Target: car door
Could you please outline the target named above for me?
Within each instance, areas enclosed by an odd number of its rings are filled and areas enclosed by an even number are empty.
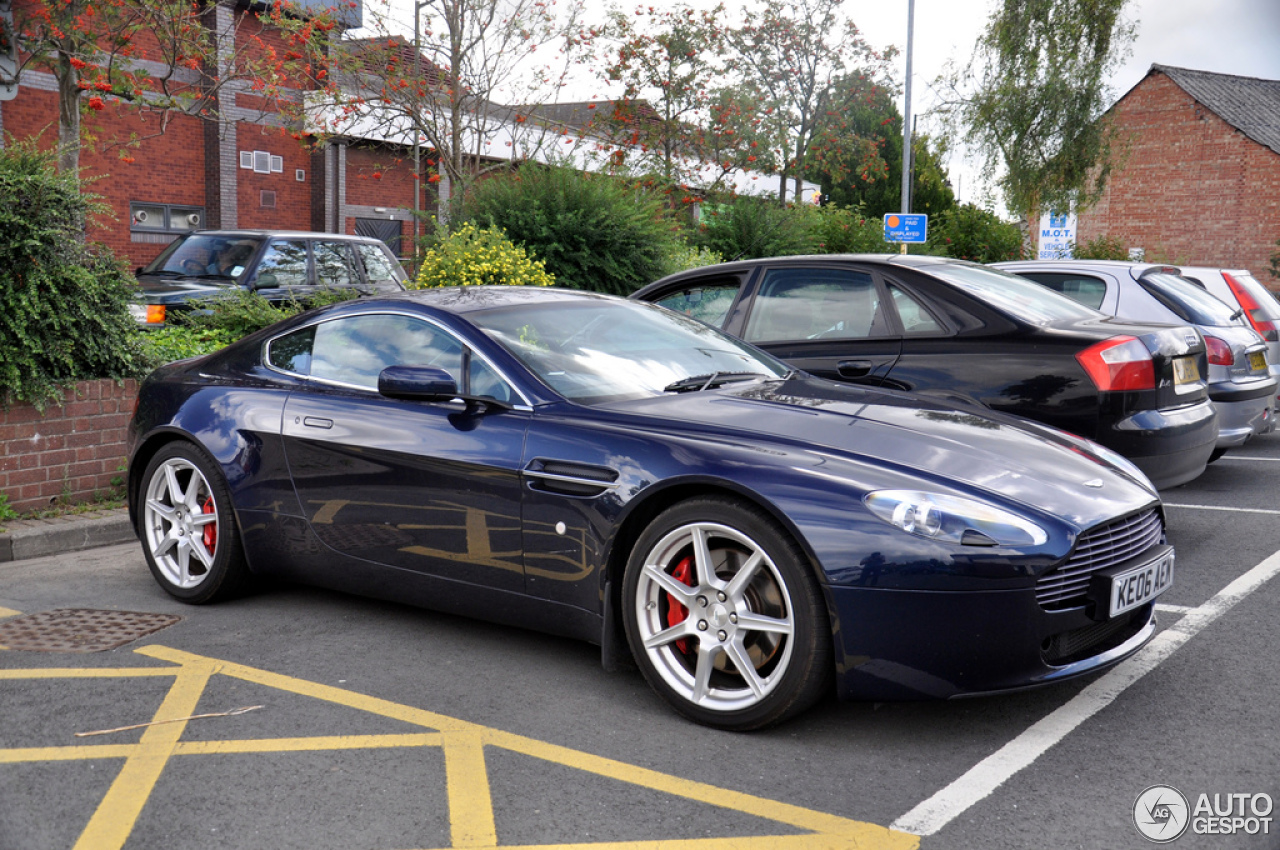
[[[268,244],[249,281],[249,287],[270,301],[283,301],[292,298],[300,298],[313,291],[310,253],[306,239],[272,239]]]
[[[471,404],[387,399],[376,391],[379,372],[391,365],[433,366],[447,370],[459,384],[507,402],[515,392],[497,373],[448,330],[417,315],[377,312],[345,316],[313,325],[272,341],[267,355],[273,368],[310,378],[308,387],[291,393],[285,405],[282,430],[288,467],[305,516],[318,539],[339,552],[369,561],[484,586],[523,591],[524,581],[521,542],[521,456],[529,411]]]
[[[859,384],[880,385],[901,354],[901,333],[886,302],[886,293],[869,270],[828,265],[805,266],[788,264],[765,268],[748,299],[745,317],[739,326],[728,330],[791,364],[816,375]]]

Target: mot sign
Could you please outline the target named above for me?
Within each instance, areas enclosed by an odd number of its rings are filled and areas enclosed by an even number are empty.
[[[1041,216],[1040,224],[1037,259],[1072,259],[1077,233],[1077,221],[1074,213],[1063,213],[1052,211]]]
[[[890,213],[884,217],[884,241],[896,243],[925,243],[927,236],[927,214],[894,214]]]

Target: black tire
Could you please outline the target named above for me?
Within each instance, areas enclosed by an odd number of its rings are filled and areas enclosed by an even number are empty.
[[[775,724],[808,708],[827,691],[832,673],[832,636],[820,589],[800,548],[774,520],[755,506],[729,498],[703,497],[682,502],[662,512],[640,535],[626,567],[622,599],[624,628],[633,655],[650,686],[677,711],[700,724],[743,732]]]
[[[1218,460],[1226,454],[1227,450],[1226,448],[1215,447],[1209,457],[1207,463],[1212,463]]]
[[[248,569],[228,487],[221,473],[199,448],[185,441],[166,444],[149,463],[142,478],[137,500],[137,532],[150,570],[161,587],[172,596],[189,604],[203,604],[228,598],[239,592],[247,582]]]

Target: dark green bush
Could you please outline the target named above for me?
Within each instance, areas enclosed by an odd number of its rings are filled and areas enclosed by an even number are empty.
[[[31,143],[8,145],[0,153],[0,403],[29,402],[40,407],[59,396],[59,386],[78,380],[131,377],[143,369],[136,323],[127,311],[136,282],[105,247],[84,244],[84,226],[89,216],[102,211],[91,196],[82,195],[76,177],[56,173],[51,154],[37,150]]]
[[[1072,256],[1077,259],[1106,260],[1129,260],[1129,253],[1126,244],[1121,238],[1104,235],[1082,243],[1076,243],[1073,248]]]
[[[514,173],[492,177],[474,186],[461,204],[458,225],[470,220],[483,228],[496,228],[541,261],[558,286],[624,295],[670,271],[670,256],[679,246],[678,229],[654,194],[618,177],[529,164]]]
[[[935,253],[981,263],[988,263],[1021,258],[1022,237],[1017,224],[1004,221],[991,212],[969,203],[946,210],[929,222],[928,246]]]
[[[701,222],[690,241],[698,247],[715,252],[728,261],[766,257],[818,253],[821,249],[815,209],[807,206],[779,206],[775,200],[739,196],[722,205],[706,204]]]

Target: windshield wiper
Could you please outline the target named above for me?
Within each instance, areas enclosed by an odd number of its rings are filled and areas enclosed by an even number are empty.
[[[674,382],[664,387],[664,392],[678,392],[701,391],[728,383],[758,379],[769,377],[765,374],[754,372],[718,372],[687,377]]]

